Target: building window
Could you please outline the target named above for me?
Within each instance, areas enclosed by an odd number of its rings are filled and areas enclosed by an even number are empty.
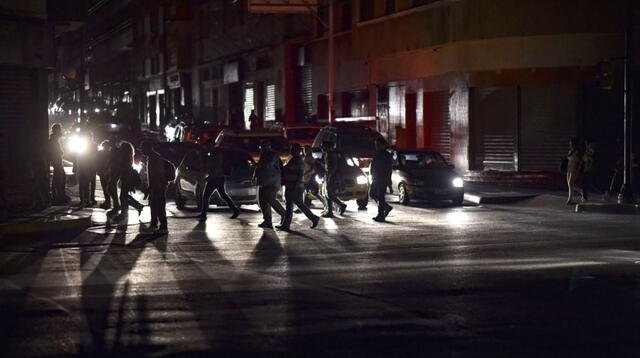
[[[374,13],[374,1],[370,0],[360,0],[360,21],[366,21],[372,19],[373,19]]]
[[[395,12],[396,10],[396,6],[395,1],[397,0],[386,0],[385,13],[386,15],[391,14]]]
[[[244,116],[245,128],[250,128],[249,116],[250,116],[252,110],[254,110],[254,89],[252,83],[247,83],[245,88],[244,109]]]
[[[265,111],[264,109],[265,117],[265,121],[276,121],[275,110],[275,84],[270,84],[266,85],[265,98]]]
[[[159,55],[158,55],[151,57],[151,74],[154,75],[158,73],[159,71]]]
[[[153,10],[150,15],[149,18],[149,24],[150,33],[153,34],[158,34],[158,29],[159,19],[158,12],[157,10]]]

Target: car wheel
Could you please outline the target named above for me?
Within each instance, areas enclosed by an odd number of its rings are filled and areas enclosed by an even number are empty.
[[[410,198],[408,193],[407,188],[405,183],[401,183],[398,188],[399,193],[399,203],[403,205],[408,205],[410,202]]]
[[[176,186],[175,195],[175,202],[177,209],[181,210],[184,209],[186,201],[185,200],[181,195],[179,190]]]
[[[453,199],[453,204],[456,206],[463,206],[464,197],[464,193],[462,193],[457,196],[457,197]]]
[[[368,205],[369,200],[368,196],[367,198],[357,200],[358,210],[366,210]]]

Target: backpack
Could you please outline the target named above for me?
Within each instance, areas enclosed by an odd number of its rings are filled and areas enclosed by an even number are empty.
[[[165,178],[167,182],[170,182],[175,180],[176,176],[175,172],[176,170],[173,164],[167,160],[163,160],[164,162],[164,168]]]

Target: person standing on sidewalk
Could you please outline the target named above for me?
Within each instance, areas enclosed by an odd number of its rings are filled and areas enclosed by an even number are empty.
[[[582,167],[582,153],[579,148],[579,144],[577,138],[571,138],[569,144],[570,148],[567,157],[567,176],[568,194],[567,205],[574,205],[573,198],[576,191],[581,194],[583,201],[584,199],[583,193],[578,183],[579,183]]]
[[[206,177],[206,185],[202,197],[200,220],[202,222],[207,221],[207,214],[211,197],[216,190],[219,195],[227,204],[233,212],[231,219],[239,217],[240,211],[226,191],[225,186],[225,171],[231,172],[224,167],[224,155],[222,150],[218,148],[215,148],[205,154],[205,158],[202,158],[202,163],[201,167],[204,169]]]
[[[281,187],[282,163],[277,152],[272,150],[270,140],[264,140],[261,145],[261,153],[260,158],[255,170],[254,179],[258,186],[258,194],[259,204],[263,217],[263,222],[257,226],[264,228],[272,228],[272,218],[271,207],[282,217],[285,215],[285,210],[277,199],[277,194]]]
[[[373,157],[370,168],[370,173],[372,180],[370,188],[370,197],[377,201],[378,205],[378,215],[372,219],[375,221],[384,222],[388,214],[393,208],[387,204],[385,196],[387,189],[390,185],[393,168],[393,157],[387,149],[387,145],[386,140],[380,137],[375,140],[376,151]]]
[[[582,159],[582,172],[581,174],[582,178],[583,200],[586,201],[588,200],[588,192],[591,190],[595,191],[599,191],[597,183],[596,173],[597,157],[597,144],[588,138],[584,142],[584,151]]]
[[[118,150],[120,158],[119,166],[121,191],[120,194],[121,215],[125,217],[128,216],[128,208],[130,206],[136,209],[140,215],[143,209],[144,205],[131,196],[130,192],[134,192],[136,187],[139,186],[141,181],[138,172],[133,169],[133,160],[134,152],[133,145],[123,140]]]
[[[64,153],[61,144],[59,142],[62,136],[62,127],[57,123],[52,126],[49,141],[49,160],[50,164],[53,168],[53,175],[51,185],[51,196],[52,203],[59,205],[68,203],[70,199],[66,194],[66,176],[63,164],[63,155]]]
[[[281,229],[289,232],[293,214],[293,208],[294,204],[301,210],[312,223],[311,228],[315,228],[319,221],[319,217],[313,214],[309,208],[305,204],[303,199],[304,189],[304,163],[301,156],[301,146],[295,142],[291,146],[291,153],[292,157],[283,168],[282,180],[285,187],[285,194],[286,204],[285,215],[281,223],[277,228]]]
[[[339,208],[339,214],[343,215],[346,209],[346,205],[338,199],[337,194],[339,190],[340,184],[339,162],[338,153],[336,152],[332,143],[325,140],[322,144],[324,166],[325,178],[324,189],[325,193],[326,209],[322,216],[326,218],[334,218],[333,209],[333,203],[337,204]]]
[[[147,157],[147,172],[149,188],[148,197],[151,213],[151,221],[149,229],[153,230],[157,229],[159,233],[166,233],[168,229],[166,213],[166,191],[168,184],[168,173],[166,173],[168,166],[165,160],[153,149],[153,145],[149,142],[143,142],[141,146],[142,153]],[[158,222],[160,225],[158,229]]]

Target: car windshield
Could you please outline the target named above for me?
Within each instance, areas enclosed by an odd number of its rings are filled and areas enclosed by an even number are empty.
[[[448,165],[445,160],[440,154],[436,153],[422,153],[418,152],[414,153],[409,153],[405,152],[403,153],[399,153],[397,158],[399,167],[403,169],[410,170],[437,169],[441,169],[448,168]]]
[[[225,136],[220,143],[221,147],[239,149],[252,153],[256,153],[260,151],[260,147],[263,140],[270,140],[273,150],[280,152],[289,152],[289,146],[287,140],[282,136]]]
[[[293,128],[291,129],[287,129],[287,138],[290,140],[314,140],[319,130],[318,128]]]

